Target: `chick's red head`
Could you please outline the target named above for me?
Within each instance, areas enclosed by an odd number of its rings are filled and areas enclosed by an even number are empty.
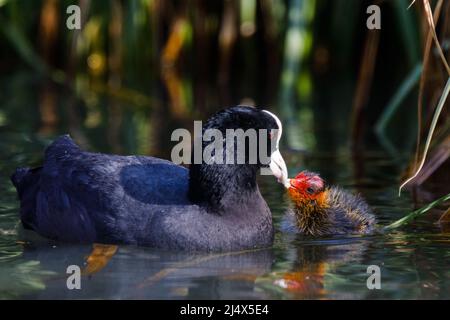
[[[325,183],[323,179],[317,173],[306,171],[302,171],[294,178],[290,180],[290,186],[288,191],[293,200],[318,200],[318,198],[322,196],[325,189]]]

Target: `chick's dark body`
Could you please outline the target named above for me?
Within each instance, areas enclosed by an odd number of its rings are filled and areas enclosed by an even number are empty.
[[[371,209],[361,196],[353,194],[341,188],[333,186],[329,187],[324,187],[324,181],[316,174],[307,172],[303,172],[290,182],[293,186],[288,191],[292,201],[292,205],[288,210],[284,224],[286,230],[298,232],[303,234],[316,236],[325,235],[352,234],[369,234],[375,231],[375,227],[376,219]],[[304,189],[310,192],[303,192]]]

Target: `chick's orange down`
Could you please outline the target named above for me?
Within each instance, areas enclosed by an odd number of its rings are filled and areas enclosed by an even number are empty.
[[[305,171],[301,171],[294,179],[290,179],[290,185],[288,189],[288,193],[293,205],[288,212],[289,219],[298,231],[298,232],[309,235],[357,234],[366,234],[374,231],[376,219],[367,203],[358,195],[352,194],[338,187],[332,186],[330,187],[326,186],[325,181],[316,173]]]

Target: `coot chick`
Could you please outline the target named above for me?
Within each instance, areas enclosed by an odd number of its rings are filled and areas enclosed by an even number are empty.
[[[300,233],[313,236],[324,235],[349,234],[367,234],[374,231],[376,219],[367,203],[358,195],[352,194],[336,186],[326,186],[324,180],[317,174],[312,172],[304,171],[297,175],[294,179],[290,179],[290,185],[288,188],[288,194],[294,205],[288,211],[288,216],[291,227],[296,228]]]
[[[214,164],[203,162],[191,165],[189,170],[172,162],[152,157],[140,156],[121,156],[87,152],[80,149],[69,136],[61,136],[46,149],[43,166],[38,168],[18,168],[11,179],[17,190],[20,201],[20,214],[23,225],[45,237],[61,241],[115,244],[133,244],[174,250],[207,251],[227,251],[270,246],[273,240],[273,230],[271,213],[258,188],[256,178],[260,168],[268,166],[279,181],[287,182],[287,168],[277,148],[282,132],[281,121],[273,114],[264,110],[243,106],[237,106],[218,112],[204,124],[203,130],[210,128],[219,130],[225,135],[227,129],[276,129],[262,142],[258,135],[258,144],[274,142],[275,147],[270,152],[270,164],[266,165],[258,156],[256,164]],[[222,151],[214,156],[224,158],[237,146],[226,148],[224,144]],[[203,142],[202,148],[208,144]]]

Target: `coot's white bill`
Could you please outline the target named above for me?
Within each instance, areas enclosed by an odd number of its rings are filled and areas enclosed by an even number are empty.
[[[273,174],[278,180],[278,181],[282,184],[287,188],[289,188],[290,184],[289,182],[288,175],[287,167],[284,160],[279,151],[280,150],[277,150],[272,153],[271,157],[270,168]]]
[[[273,174],[278,180],[279,183],[284,184],[285,188],[289,188],[290,184],[288,177],[287,167],[283,158],[279,150],[279,144],[282,134],[283,129],[282,128],[282,124],[280,120],[276,115],[269,111],[263,110],[265,112],[271,115],[275,120],[277,124],[278,128],[275,139],[276,143],[276,150],[272,153],[271,157],[270,168]]]

